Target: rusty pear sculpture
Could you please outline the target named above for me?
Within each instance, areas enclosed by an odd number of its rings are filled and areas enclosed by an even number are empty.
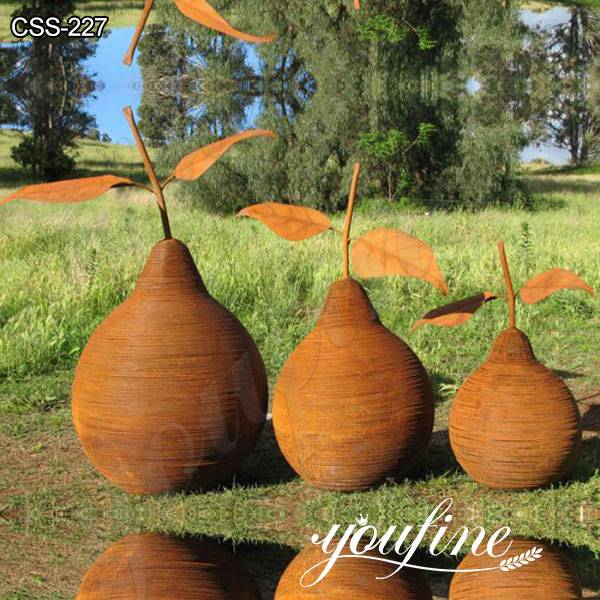
[[[321,488],[348,491],[368,488],[390,476],[407,472],[427,447],[432,431],[434,410],[431,385],[424,367],[409,346],[383,326],[363,287],[349,275],[350,232],[360,171],[358,163],[355,168],[343,239],[344,277],[332,285],[315,329],[294,351],[283,368],[276,386],[273,403],[273,421],[276,438],[285,457],[296,472],[313,485]],[[400,231],[379,229],[366,234],[353,243],[352,261],[358,275],[366,278],[396,274],[416,277],[429,281],[446,293],[446,285],[430,247],[423,242]],[[313,209],[275,203],[265,203],[244,208],[239,214],[260,220],[281,236],[289,240],[301,240],[333,228],[327,216]]]
[[[131,600],[145,599],[154,600],[260,600],[260,595],[255,583],[230,553],[211,542],[190,540],[151,534],[128,535],[115,543],[99,557],[86,574],[80,587],[77,600],[106,600],[110,599]]]
[[[97,328],[83,352],[76,370],[72,393],[72,414],[75,427],[86,455],[102,474],[129,493],[151,494],[182,490],[211,488],[231,476],[254,447],[264,423],[268,400],[266,374],[261,356],[253,340],[241,323],[210,295],[186,246],[172,237],[164,193],[166,187],[173,179],[192,180],[201,176],[236,143],[256,136],[275,137],[271,132],[262,130],[247,131],[198,150],[182,160],[171,176],[160,183],[136,125],[131,109],[125,111],[153,187],[110,175],[25,187],[4,200],[0,204],[20,198],[44,202],[82,202],[96,197],[112,187],[134,185],[154,194],[160,210],[165,238],[153,248],[132,295]]]
[[[554,600],[580,600],[582,596],[582,586],[577,572],[570,559],[561,552],[542,542],[522,539],[512,541],[510,548],[510,558],[501,561],[486,554],[479,556],[469,554],[458,567],[466,572],[459,572],[454,575],[448,600],[545,600],[550,597]],[[497,546],[498,555],[507,549],[507,541]]]
[[[311,575],[310,570],[328,557],[324,555],[321,546],[309,546],[302,551],[290,564],[280,579],[275,595],[275,600],[346,600],[358,598],[365,600],[431,600],[432,596],[427,580],[420,573],[406,568],[390,578],[390,566],[377,560],[381,555],[374,551],[368,551],[358,559],[340,559],[322,581],[312,585],[315,577]]]
[[[248,34],[236,29],[225,19],[205,0],[173,0],[175,5],[184,16],[210,29],[246,42],[255,43],[267,43],[272,41],[276,38],[275,34],[260,36]],[[130,66],[133,61],[138,44],[154,6],[156,0],[146,0],[139,22],[128,50],[123,60],[124,64]]]
[[[459,463],[472,478],[488,487],[509,490],[530,489],[546,486],[558,480],[570,471],[577,459],[582,435],[579,411],[571,392],[560,378],[536,359],[528,337],[516,327],[516,298],[503,242],[499,244],[499,250],[506,283],[509,309],[509,327],[498,336],[486,361],[465,381],[454,399],[449,420],[450,441]],[[562,269],[554,269],[535,277],[521,288],[520,295],[525,302],[533,304],[564,288],[581,289],[593,294],[592,288],[572,272]],[[486,292],[435,310],[416,323],[414,328],[427,324],[450,327],[466,322],[482,306],[498,296],[492,292]]]

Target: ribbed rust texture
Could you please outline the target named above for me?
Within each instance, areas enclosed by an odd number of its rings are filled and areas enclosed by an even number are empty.
[[[388,577],[394,570],[394,566],[368,559],[366,556],[380,557],[374,552],[369,552],[362,558],[340,559],[322,581],[311,587],[302,587],[301,580],[307,570],[328,558],[319,547],[311,546],[302,551],[287,568],[280,580],[275,595],[275,600],[308,600],[312,599],[333,600],[431,600],[432,596],[427,581],[420,573],[406,569],[387,579],[377,579]],[[322,569],[316,569],[314,574],[304,579],[305,584],[313,581]]]
[[[177,240],[165,240],[154,247],[132,295],[107,318],[93,334],[80,359],[73,386],[72,412],[76,429],[86,454],[99,471],[129,493],[150,494],[186,489],[210,488],[230,476],[251,451],[263,426],[268,398],[266,375],[261,357],[251,337],[237,319],[208,294],[187,247]]]
[[[576,570],[571,562],[564,554],[548,545],[537,541],[514,540],[508,554],[501,558],[506,558],[520,555],[533,547],[542,548],[542,557],[534,562],[507,572],[497,569],[491,571],[472,573],[456,573],[452,581],[449,600],[580,600],[582,596],[582,586]],[[479,557],[469,554],[461,564],[459,569],[479,569],[499,566],[502,559],[486,555]],[[494,553],[501,552],[507,547],[505,542]]]
[[[350,491],[369,487],[394,474],[405,473],[425,450],[431,436],[434,412],[430,382],[421,362],[406,344],[382,325],[363,288],[353,279],[342,279],[333,284],[316,327],[296,349],[283,369],[275,390],[273,413],[275,433],[283,453],[296,472],[313,485],[323,488]]]
[[[453,403],[449,421],[450,440],[458,461],[473,479],[492,488],[507,489],[525,489],[546,486],[564,476],[572,468],[578,457],[581,440],[581,423],[578,408],[567,386],[551,371],[536,360],[527,336],[517,329],[511,328],[502,332],[495,342],[490,355],[483,365],[469,377],[460,389]]]
[[[233,557],[219,547],[207,542],[194,542],[150,534],[127,536],[113,545],[97,560],[84,577],[77,600],[175,600],[259,600],[260,596],[255,584]]]

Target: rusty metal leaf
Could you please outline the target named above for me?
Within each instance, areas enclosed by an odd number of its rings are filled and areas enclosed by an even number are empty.
[[[276,138],[275,134],[268,130],[249,130],[224,139],[204,147],[192,153],[181,160],[174,171],[175,176],[179,179],[190,181],[194,180],[201,176],[212,167],[214,163],[218,160],[236,144],[244,140],[256,137],[261,137]]]
[[[259,220],[279,236],[291,241],[302,241],[332,228],[332,224],[329,218],[321,212],[311,208],[272,202],[245,207],[237,215]]]
[[[437,264],[432,248],[427,244],[419,239],[398,230],[386,229],[377,229],[366,234],[358,239],[352,247],[352,263],[357,274],[364,278],[372,278],[393,275],[397,275],[415,277],[429,282],[439,289],[445,296],[449,291],[444,277]]]
[[[114,187],[136,185],[130,179],[109,175],[104,176],[75,179],[44,184],[30,185],[24,187],[0,201],[0,205],[19,199],[48,203],[73,203],[82,202],[94,199]]]
[[[565,269],[556,268],[536,276],[522,286],[520,294],[523,301],[530,304],[534,304],[548,297],[559,290],[566,289],[581,289],[593,295],[594,289],[573,272]]]
[[[414,331],[425,325],[431,325],[445,327],[453,327],[464,323],[470,320],[473,315],[486,303],[496,299],[498,297],[492,292],[486,291],[465,299],[448,304],[431,311],[413,325],[410,332]]]
[[[187,17],[209,28],[244,41],[254,43],[267,43],[272,41],[276,38],[275,34],[259,36],[248,34],[235,29],[205,0],[175,0],[175,3],[179,10]]]

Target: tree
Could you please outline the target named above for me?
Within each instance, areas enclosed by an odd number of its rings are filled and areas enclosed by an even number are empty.
[[[83,71],[82,63],[94,53],[96,47],[91,42],[62,35],[56,38],[43,37],[13,46],[0,48],[0,80],[3,100],[0,104],[0,115],[4,123],[15,125],[30,131],[24,137],[23,141],[11,151],[13,158],[23,166],[30,168],[34,179],[50,181],[61,178],[75,167],[75,161],[68,152],[77,137],[83,135],[94,125],[94,121],[83,109],[84,98],[94,91],[93,79]],[[59,0],[49,4],[41,0],[31,0],[21,6],[14,16],[64,16],[74,11],[74,4],[69,0]]]

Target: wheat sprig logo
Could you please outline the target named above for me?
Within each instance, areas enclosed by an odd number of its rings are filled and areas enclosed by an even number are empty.
[[[507,572],[519,569],[537,560],[542,558],[543,548],[534,547],[521,554],[511,557],[502,561],[499,568],[503,571]]]

